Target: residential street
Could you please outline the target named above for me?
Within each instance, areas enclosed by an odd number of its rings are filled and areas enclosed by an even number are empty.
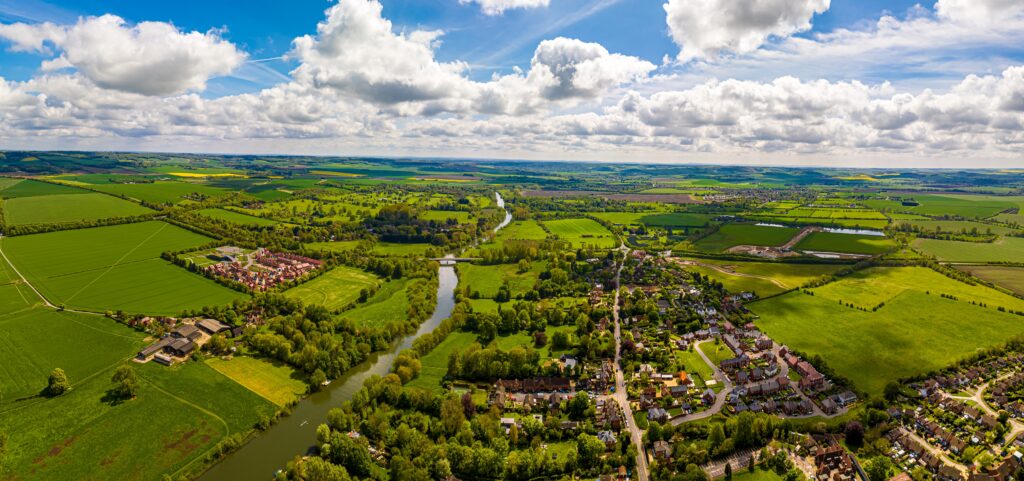
[[[620,328],[619,303],[620,277],[626,258],[629,254],[629,249],[623,245],[619,248],[623,253],[624,257],[617,270],[615,281],[615,294],[613,308],[613,313],[615,344],[615,356],[614,363],[615,369],[616,387],[613,396],[623,411],[627,426],[630,432],[631,441],[637,448],[636,478],[642,481],[649,481],[647,457],[644,447],[642,433],[634,420],[628,400],[628,395],[620,362],[621,334]]]
[[[979,408],[986,413],[993,416],[998,416],[998,412],[988,405],[984,398],[984,394],[992,382],[997,382],[1007,378],[1013,375],[1013,373],[1008,373],[992,381],[987,382],[978,387],[974,394],[968,397],[948,395],[952,398],[964,401],[971,401],[978,405]],[[1010,429],[1004,438],[1004,445],[1008,445],[1014,441],[1020,434],[1024,433],[1024,423],[1011,418],[1009,422]]]

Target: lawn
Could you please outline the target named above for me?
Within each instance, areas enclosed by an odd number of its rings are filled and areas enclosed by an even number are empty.
[[[708,381],[714,379],[712,369],[695,350],[693,351],[674,350],[677,361],[681,363],[683,370],[692,376],[697,375],[702,381]],[[703,387],[703,385],[698,385],[698,387]]]
[[[307,385],[293,369],[285,365],[255,358],[238,356],[228,360],[217,358],[208,359],[206,363],[215,370],[278,406],[283,406],[300,398],[307,391]]]
[[[723,226],[716,232],[697,242],[696,247],[702,251],[713,252],[720,252],[739,245],[772,246],[779,246],[784,244],[794,237],[800,230],[796,228],[764,226],[760,226],[752,224],[729,224]]]
[[[132,216],[146,214],[154,211],[136,204],[104,194],[94,193],[68,194],[22,197],[6,200],[3,205],[5,221],[8,225],[49,224]]]
[[[914,290],[905,290],[887,302],[884,308],[871,312],[844,307],[837,302],[820,295],[810,296],[799,291],[747,305],[759,317],[758,326],[777,341],[809,355],[818,354],[840,375],[850,379],[857,387],[873,396],[879,396],[886,383],[901,378],[942,368],[983,348],[1002,343],[1024,332],[1024,327],[1019,316],[940,297],[934,292],[930,295]]]
[[[93,311],[120,310],[158,315],[176,315],[185,310],[228,303],[246,296],[159,259],[162,251],[186,249],[208,243],[210,239],[163,222],[140,223],[6,238],[0,240],[0,244],[20,272],[53,303]]]
[[[122,195],[135,199],[158,204],[175,204],[184,200],[185,196],[199,194],[209,197],[217,197],[230,193],[227,189],[220,188],[197,183],[170,181],[159,181],[152,183],[130,184],[99,184],[92,186],[96,190],[116,195]]]
[[[278,224],[276,221],[248,215],[232,211],[221,209],[212,208],[200,210],[197,212],[202,215],[210,218],[222,220],[236,224],[246,226],[272,226]]]
[[[310,281],[286,291],[285,295],[302,301],[306,304],[320,304],[332,310],[344,308],[357,300],[362,289],[380,285],[380,280],[377,276],[358,269],[345,266],[338,266],[330,271]]]
[[[716,265],[718,269],[702,266],[687,266],[686,270],[695,271],[719,281],[731,292],[754,292],[763,297],[780,293],[786,290],[793,289],[826,275],[830,275],[843,267],[839,265],[819,264],[797,264],[754,262],[731,262],[702,259],[700,263]]]
[[[410,387],[416,387],[440,392],[440,384],[447,372],[448,357],[451,352],[463,349],[476,341],[476,334],[462,331],[456,331],[449,334],[444,340],[428,353],[420,358],[421,364],[421,372],[417,378],[406,385]]]
[[[478,292],[481,298],[493,298],[497,295],[499,288],[508,281],[512,297],[522,295],[531,290],[539,278],[540,273],[546,268],[543,262],[533,262],[530,270],[520,274],[516,264],[485,265],[479,265],[464,263],[458,265],[459,276],[462,284],[470,286],[471,291]]]
[[[917,249],[936,258],[941,261],[952,262],[1024,262],[1024,238],[1014,237],[1002,237],[991,243],[977,243],[918,238],[913,242],[913,246]]]
[[[865,235],[822,232],[813,232],[799,242],[794,248],[798,250],[825,252],[857,254],[879,254],[895,247],[894,243],[886,237]]]
[[[1019,267],[999,266],[959,266],[960,269],[966,271],[979,278],[1014,292],[1020,295],[1024,295],[1024,268]]]
[[[618,245],[616,237],[603,226],[592,219],[582,218],[578,219],[565,219],[545,221],[546,227],[561,240],[570,242],[576,248],[592,246],[599,248],[612,248]]]
[[[384,283],[378,291],[365,303],[342,313],[342,317],[352,320],[358,325],[366,325],[378,327],[382,327],[394,321],[404,322],[408,317],[409,302],[406,291],[409,279],[399,279]]]

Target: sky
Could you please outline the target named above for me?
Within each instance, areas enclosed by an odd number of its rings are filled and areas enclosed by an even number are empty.
[[[244,4],[217,0],[164,2],[7,0],[0,7],[0,149],[123,150],[137,151],[392,156],[873,167],[1024,167],[1024,0],[548,0],[253,0]]]

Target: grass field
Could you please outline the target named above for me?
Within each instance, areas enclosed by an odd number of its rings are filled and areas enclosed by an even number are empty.
[[[99,193],[85,193],[83,194],[66,194],[22,197],[5,200],[3,206],[5,220],[8,225],[49,224],[140,215],[154,211],[125,200]]]
[[[676,212],[663,213],[653,212],[598,212],[593,214],[594,217],[616,224],[627,225],[645,225],[655,227],[698,227],[706,225],[713,216],[706,214],[680,213]]]
[[[314,250],[320,250],[328,252],[341,252],[355,249],[358,245],[360,241],[337,241],[335,242],[323,242],[304,244],[306,248]]]
[[[456,331],[449,334],[444,340],[428,353],[420,358],[421,364],[421,372],[417,378],[406,385],[410,387],[415,387],[440,392],[441,388],[440,384],[447,371],[448,356],[451,352],[464,349],[471,344],[476,341],[476,334],[462,331]]]
[[[991,243],[977,243],[918,238],[913,242],[913,246],[917,249],[936,258],[941,261],[954,262],[1024,262],[1024,238],[1014,237],[1002,237]]]
[[[682,369],[691,376],[695,375],[705,382],[713,379],[713,372],[711,368],[696,351],[673,350],[676,359],[681,365]],[[698,383],[699,388],[704,386]]]
[[[353,320],[359,325],[364,325],[380,327],[394,321],[403,321],[408,318],[409,303],[406,291],[409,279],[399,279],[383,283],[380,289],[365,303],[342,313],[342,317]]]
[[[534,262],[530,270],[520,275],[517,265],[513,264],[489,265],[477,265],[465,263],[457,265],[461,282],[471,287],[471,291],[479,292],[481,298],[494,298],[505,281],[509,283],[512,298],[524,294],[533,288],[545,266],[544,262]]]
[[[565,219],[545,221],[547,228],[560,239],[571,243],[575,247],[593,246],[599,248],[610,248],[618,246],[617,238],[603,226],[592,219],[580,218],[582,219]]]
[[[934,293],[929,295],[913,290],[905,290],[887,302],[885,307],[873,313],[844,307],[837,302],[820,295],[810,296],[799,291],[748,305],[759,317],[758,326],[777,341],[805,353],[820,355],[838,374],[852,380],[857,387],[873,396],[879,396],[886,383],[900,378],[941,368],[980,349],[1004,342],[1024,332],[1024,326],[1018,316],[972,305],[966,302],[945,299]]]
[[[470,222],[470,213],[462,211],[451,211],[429,210],[424,212],[419,216],[421,220],[444,222],[450,219],[453,219],[462,225]]]
[[[15,198],[54,195],[73,194],[88,194],[89,191],[75,187],[31,180],[17,180],[10,182],[11,179],[5,179],[4,184],[0,184],[0,197],[8,199]]]
[[[1024,295],[1024,268],[1019,267],[999,266],[960,266],[959,268],[966,271],[979,278],[1014,292],[1020,295]]]
[[[330,271],[310,281],[286,291],[285,295],[301,300],[306,304],[319,304],[333,310],[343,308],[357,300],[362,289],[381,284],[379,278],[373,274],[357,269],[345,266],[338,266]]]
[[[794,237],[800,230],[796,228],[763,226],[748,224],[730,224],[723,226],[716,232],[697,242],[696,247],[702,251],[713,252],[720,252],[739,245],[777,246],[784,244]]]
[[[969,232],[976,228],[979,234],[984,234],[990,231],[991,233],[1001,235],[1013,233],[1016,230],[1006,227],[971,221],[933,220],[903,220],[897,223],[917,226],[929,232],[948,232],[959,233],[963,231]]]
[[[866,204],[874,208],[886,208],[898,212],[908,212],[918,214],[939,216],[946,215],[952,215],[971,218],[987,218],[1011,207],[1019,207],[1019,198],[965,195],[933,195],[923,194],[919,195],[903,196],[912,198],[921,205],[915,206],[903,206],[901,202],[883,199],[865,201]]]
[[[222,209],[204,209],[197,212],[200,214],[210,218],[222,220],[244,226],[272,226],[278,224],[276,221],[248,215]]]
[[[373,247],[373,252],[377,254],[399,256],[423,256],[431,246],[430,244],[420,243],[412,243],[408,244],[402,243],[397,243],[379,242]]]
[[[154,183],[132,184],[99,184],[92,186],[96,190],[116,195],[122,195],[135,199],[158,204],[175,204],[183,201],[185,195],[200,194],[210,197],[215,197],[226,195],[229,191],[221,188],[195,183],[168,181],[159,181]]]
[[[808,282],[833,273],[839,270],[843,266],[824,264],[794,264],[751,262],[731,262],[702,259],[698,261],[703,264],[716,266],[717,268],[702,266],[687,266],[687,270],[695,271],[719,281],[731,292],[754,292],[763,297],[777,294],[786,290],[797,288]]]
[[[215,370],[278,406],[283,406],[298,399],[306,392],[306,384],[292,368],[282,364],[275,364],[265,360],[248,357],[235,357],[229,360],[214,358],[209,359],[205,362]]]
[[[207,243],[207,238],[162,222],[141,223],[5,238],[0,241],[0,245],[20,272],[53,303],[87,310],[102,311],[119,309],[157,315],[175,315],[186,309],[196,309],[203,306],[225,304],[245,296],[171,264],[159,258],[161,251],[190,248]]]
[[[886,237],[854,234],[849,234],[822,232],[813,232],[803,239],[794,247],[798,250],[856,254],[868,254],[872,255],[885,252],[896,245]]]

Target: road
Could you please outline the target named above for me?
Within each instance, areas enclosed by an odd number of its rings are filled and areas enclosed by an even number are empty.
[[[104,314],[94,312],[74,310],[72,309],[63,309],[51,303],[46,297],[42,295],[40,291],[27,280],[8,258],[0,247],[0,256],[21,280],[21,281],[33,291],[42,302],[44,306],[55,310],[97,316],[104,316]],[[0,235],[0,239],[4,236]]]
[[[959,396],[947,395],[951,398],[966,401],[973,401],[981,410],[990,415],[998,417],[998,412],[986,403],[984,399],[984,392],[988,389],[992,382],[999,382],[1011,376],[1016,373],[1010,372],[999,377],[992,381],[987,382],[979,386],[971,396]],[[1012,418],[1009,421],[1010,429],[1004,438],[1004,445],[1008,445],[1014,441],[1020,434],[1024,433],[1024,423]]]
[[[707,340],[696,343],[694,347],[699,356],[705,361],[712,370],[714,379],[725,387],[717,394],[716,400],[713,405],[706,410],[684,416],[675,417],[671,421],[672,425],[677,425],[692,421],[708,418],[720,412],[724,406],[729,392],[733,389],[733,385],[730,379],[706,355],[700,347],[701,344],[712,341]]]
[[[940,459],[946,464],[958,470],[966,477],[968,473],[967,468],[963,465],[954,461],[942,450],[932,445],[913,431],[900,427],[900,429],[916,442],[925,448],[926,450]]]
[[[777,279],[770,277],[744,273],[733,271],[726,268],[720,265],[710,264],[703,263],[695,260],[680,260],[680,264],[684,266],[689,265],[694,265],[705,268],[711,269],[729,276],[749,278],[767,281],[783,289],[789,289],[791,288]]]
[[[619,305],[621,273],[630,251],[623,243],[619,249],[623,254],[623,259],[617,268],[615,280],[615,292],[613,308],[614,333],[615,341],[615,356],[614,361],[616,384],[615,392],[612,396],[622,409],[630,435],[632,444],[637,447],[636,472],[637,478],[641,481],[648,481],[649,477],[646,450],[643,443],[642,432],[635,422],[628,399],[628,394],[621,365],[621,338]]]

